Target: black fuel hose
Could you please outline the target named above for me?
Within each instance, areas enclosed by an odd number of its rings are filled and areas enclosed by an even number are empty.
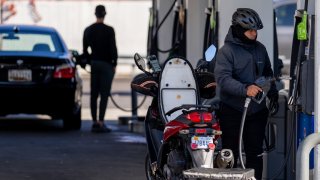
[[[125,112],[130,112],[138,110],[143,105],[145,101],[147,96],[145,95],[143,99],[140,104],[135,107],[132,107],[132,109],[126,109],[122,107],[116,102],[111,94],[109,95],[111,96],[109,96],[114,105],[119,109]]]
[[[173,9],[177,0],[174,0],[172,4],[162,20],[161,21],[159,25],[156,30],[155,34],[155,38],[158,34],[158,32],[165,21],[169,15],[170,13]],[[158,46],[157,48],[157,52],[158,51],[162,53],[166,53],[171,51],[177,47],[178,45],[179,44],[175,44],[174,46],[169,49],[165,50],[161,50]]]

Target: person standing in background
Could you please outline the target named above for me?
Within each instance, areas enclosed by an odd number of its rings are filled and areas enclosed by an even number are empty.
[[[106,8],[102,5],[97,5],[95,9],[96,22],[86,28],[84,32],[83,39],[83,53],[86,58],[90,60],[91,66],[91,93],[90,102],[91,112],[93,123],[91,131],[94,132],[109,132],[112,130],[106,126],[104,121],[108,100],[110,93],[111,87],[115,72],[118,58],[114,29],[104,23],[104,19],[106,14]],[[99,109],[99,115],[97,119],[97,104],[99,95],[100,96]],[[92,49],[89,55],[88,48]]]

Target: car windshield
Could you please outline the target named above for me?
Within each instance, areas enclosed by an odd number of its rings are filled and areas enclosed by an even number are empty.
[[[53,34],[38,33],[22,32],[17,33],[13,32],[0,32],[0,51],[5,52],[27,52],[38,53],[36,52],[45,53],[52,53],[63,52],[63,49],[61,44],[58,39],[57,35]]]

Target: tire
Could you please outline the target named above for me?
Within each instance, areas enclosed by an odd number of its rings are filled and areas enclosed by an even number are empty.
[[[150,161],[149,155],[147,152],[145,159],[145,172],[147,180],[155,180],[157,179],[155,175],[152,174],[151,162]]]
[[[81,105],[75,112],[71,112],[71,113],[66,115],[63,119],[63,125],[64,129],[69,130],[80,130],[81,128]]]

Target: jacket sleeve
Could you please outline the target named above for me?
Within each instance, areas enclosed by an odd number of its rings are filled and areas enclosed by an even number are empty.
[[[273,71],[272,69],[270,60],[267,52],[265,48],[264,51],[265,49],[265,64],[262,75],[266,77],[273,77],[274,75],[273,76]]]
[[[117,62],[118,56],[116,42],[115,37],[115,33],[113,29],[112,30],[111,40],[112,46],[112,62],[113,66],[117,66]]]
[[[222,92],[225,92],[229,94],[237,96],[246,97],[246,84],[244,84],[237,80],[233,78],[233,65],[234,67],[233,58],[234,58],[230,50],[223,48],[220,51],[219,49],[216,59],[214,72],[217,82],[220,87]]]
[[[83,42],[82,40],[83,44],[83,53],[84,57],[89,58],[88,47],[89,47],[88,36],[87,38],[88,34],[88,29],[85,29],[83,36]]]
[[[274,75],[273,70],[272,71],[271,63],[267,52],[265,49],[265,62],[266,60],[263,72],[263,76],[268,77],[272,77],[273,79]],[[267,93],[267,95],[269,98],[273,96],[278,94],[278,91],[276,85],[274,81],[272,81],[270,85],[270,89]]]

